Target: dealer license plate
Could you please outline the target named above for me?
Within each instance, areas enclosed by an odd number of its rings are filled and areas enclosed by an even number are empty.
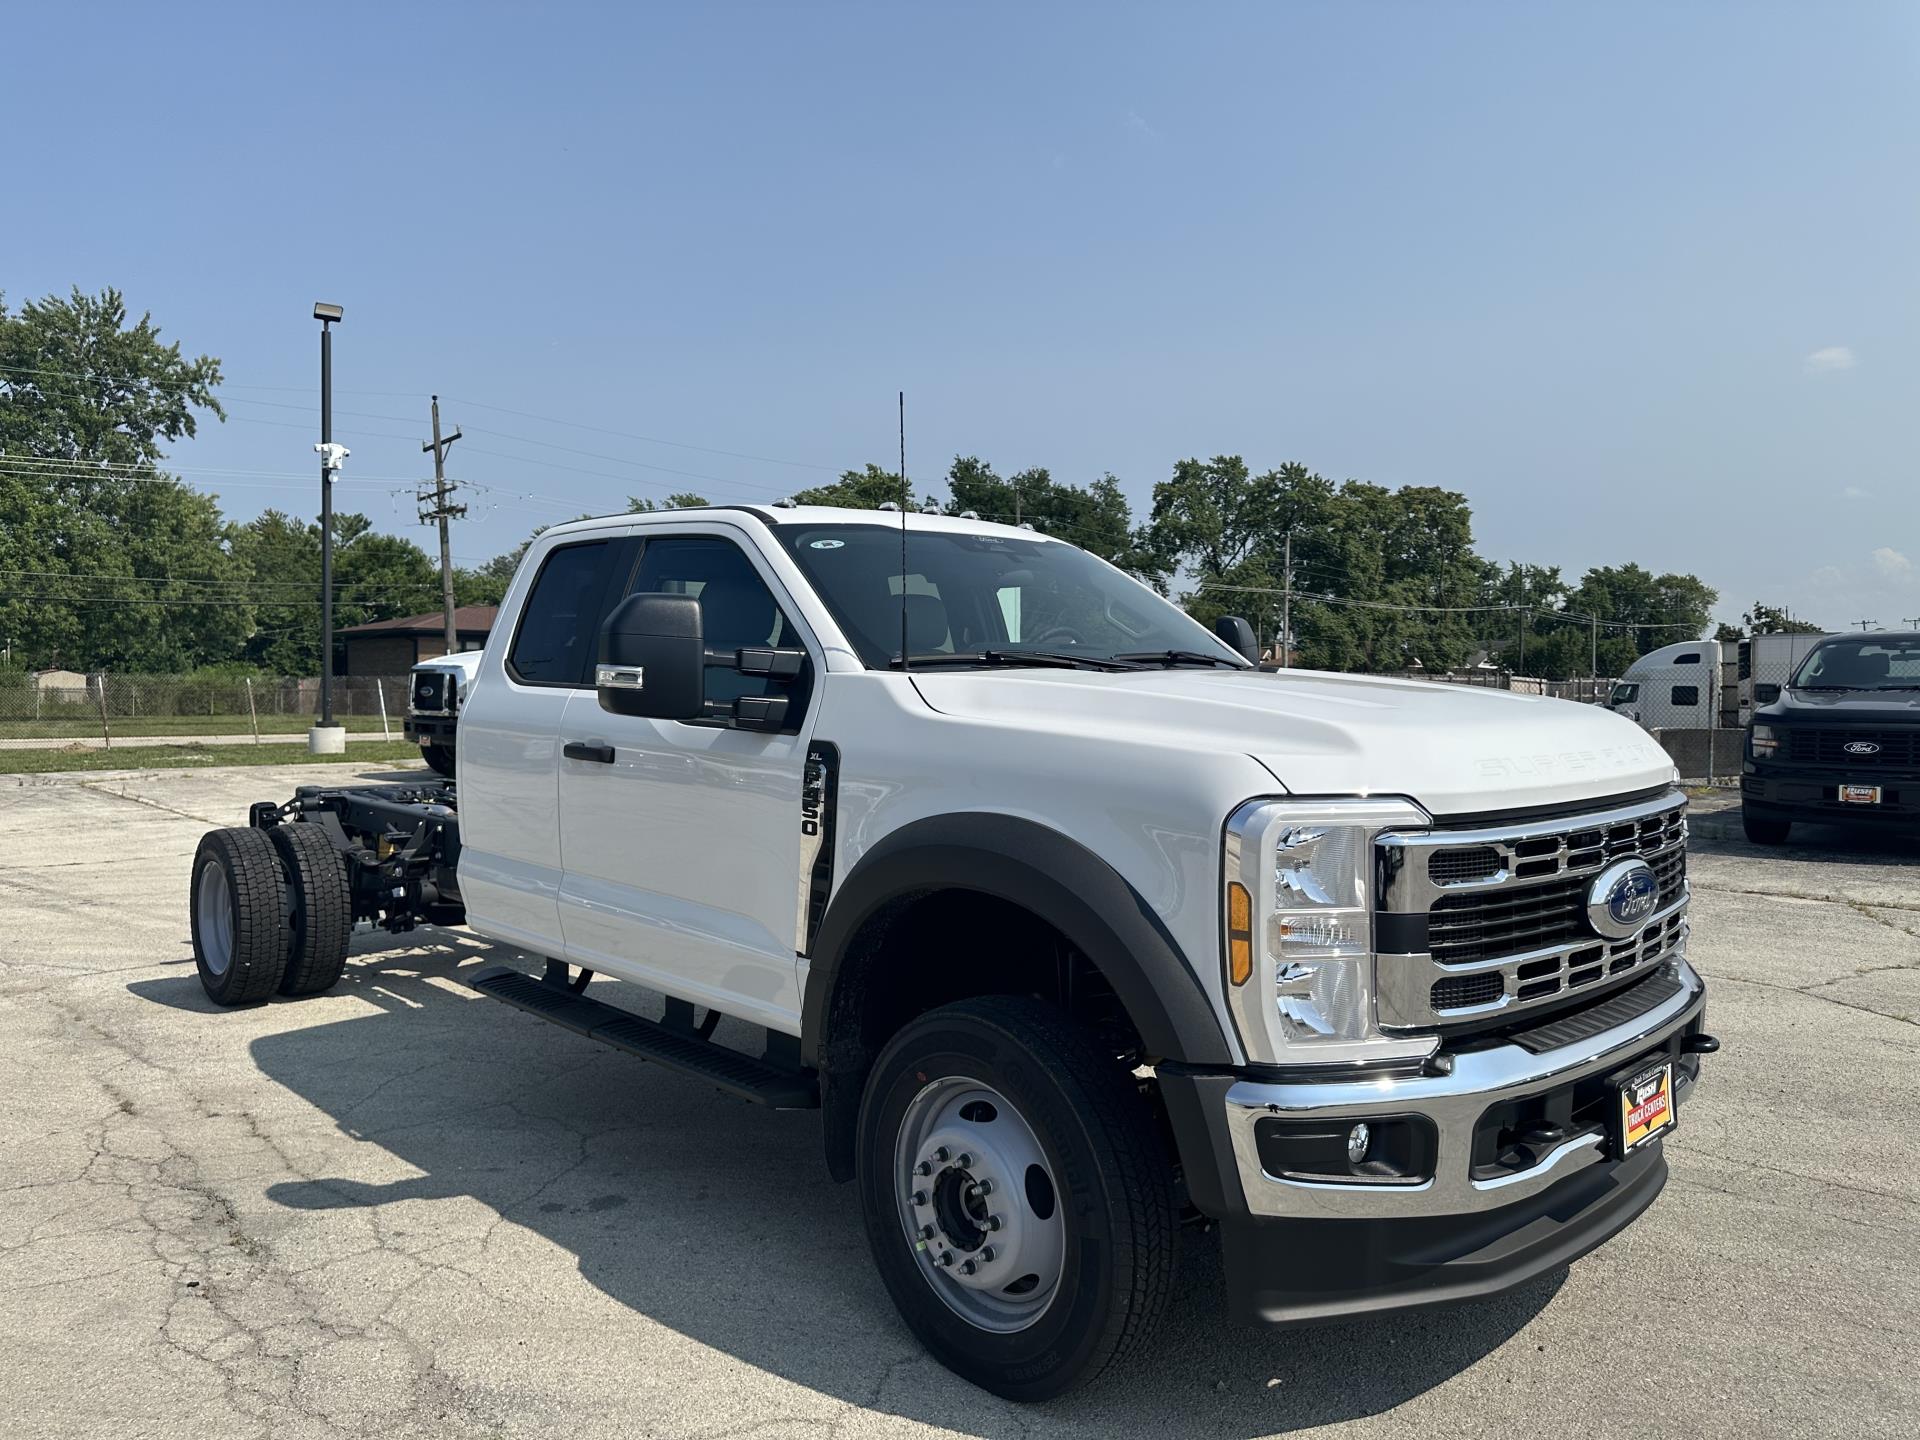
[[[1675,1119],[1672,1091],[1672,1066],[1670,1061],[1663,1061],[1620,1084],[1618,1090],[1619,1120],[1619,1153],[1624,1156],[1648,1141],[1658,1137],[1673,1127]]]
[[[1840,784],[1838,788],[1838,801],[1844,804],[1877,805],[1882,802],[1882,787],[1876,786],[1849,784]]]

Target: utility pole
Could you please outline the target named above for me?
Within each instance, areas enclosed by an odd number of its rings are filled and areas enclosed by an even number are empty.
[[[1597,615],[1590,616],[1591,627],[1590,636],[1590,678],[1597,680],[1598,676],[1597,663],[1597,642],[1598,622]]]
[[[1876,620],[1867,620],[1863,619],[1855,622],[1863,632],[1872,630],[1878,626],[1879,622]]]
[[[452,504],[450,500],[454,487],[445,477],[444,463],[447,450],[462,436],[458,426],[450,436],[442,437],[437,395],[433,395],[431,408],[432,442],[422,442],[422,450],[433,454],[435,478],[432,493],[421,491],[416,498],[422,506],[418,516],[422,524],[437,523],[438,530],[444,629],[445,653],[454,654],[458,649],[450,552],[449,521],[466,515],[468,507]]]
[[[1283,590],[1283,613],[1279,646],[1281,654],[1280,663],[1283,668],[1290,668],[1291,632],[1290,611],[1293,582],[1293,570],[1291,556],[1292,528],[1286,532]]]
[[[1526,653],[1527,631],[1530,626],[1530,611],[1526,606],[1526,578],[1523,570],[1519,576],[1519,583],[1521,602],[1521,625],[1519,639],[1519,674],[1524,676],[1526,672]]]

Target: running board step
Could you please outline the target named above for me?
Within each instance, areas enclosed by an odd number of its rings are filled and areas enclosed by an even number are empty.
[[[581,1035],[694,1078],[706,1080],[728,1095],[778,1109],[818,1108],[818,1084],[811,1073],[782,1068],[709,1041],[681,1033],[626,1010],[544,982],[510,967],[502,966],[487,969],[466,982],[473,989]]]

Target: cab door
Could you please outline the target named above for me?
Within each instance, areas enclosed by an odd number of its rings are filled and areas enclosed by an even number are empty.
[[[558,904],[562,860],[556,806],[560,726],[570,697],[590,684],[599,623],[631,572],[630,526],[542,541],[501,613],[516,616],[511,635],[498,635],[483,653],[478,674],[459,715],[458,768],[462,849],[458,874],[467,915],[478,930],[549,957],[563,954]]]
[[[809,652],[800,680],[784,684],[712,664],[706,670],[707,697],[725,702],[747,695],[785,695],[790,702],[783,732],[741,731],[720,720],[681,722],[617,715],[601,709],[592,689],[571,694],[562,721],[557,798],[563,862],[559,907],[567,960],[788,1032],[798,1032],[797,937],[802,895],[801,787],[814,713],[810,692],[822,669],[822,651],[757,555],[724,526],[646,527],[629,592],[691,594],[700,602],[705,643],[710,653],[771,644]]]

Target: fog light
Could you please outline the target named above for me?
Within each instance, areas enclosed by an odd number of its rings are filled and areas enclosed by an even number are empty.
[[[1365,1159],[1371,1139],[1371,1133],[1368,1125],[1363,1122],[1353,1126],[1348,1135],[1346,1145],[1347,1155],[1350,1162],[1356,1164]]]

